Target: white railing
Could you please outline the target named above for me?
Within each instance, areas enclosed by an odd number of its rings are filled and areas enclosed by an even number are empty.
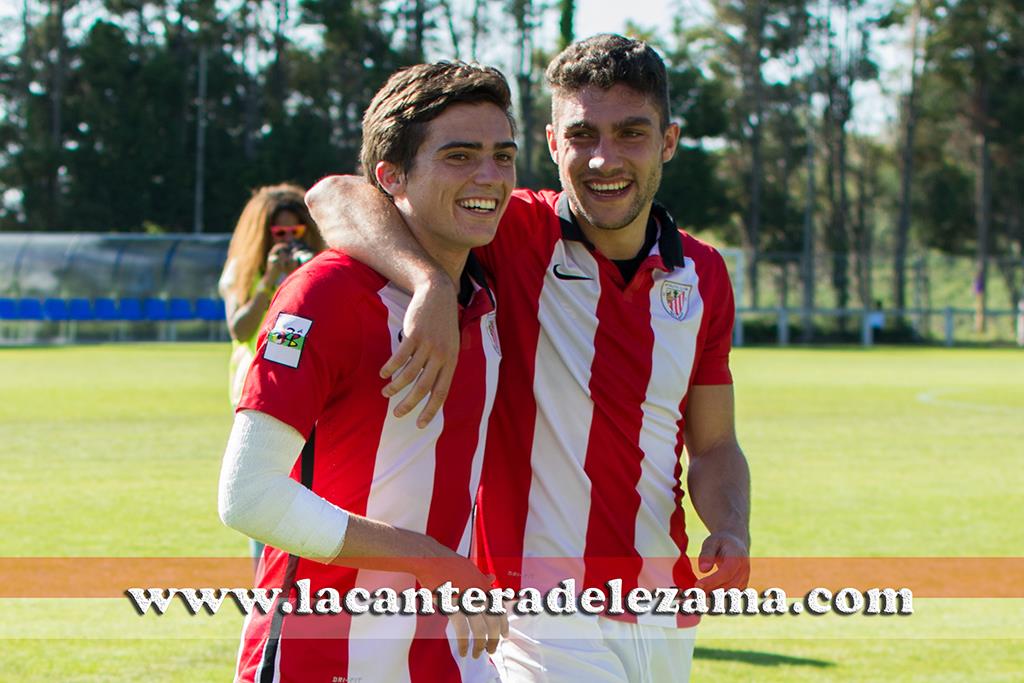
[[[955,345],[956,318],[961,317],[975,318],[975,309],[948,307],[936,309],[889,309],[885,310],[857,308],[835,309],[813,309],[809,313],[799,308],[776,307],[772,308],[737,308],[733,334],[733,346],[744,346],[744,334],[743,317],[748,316],[774,316],[776,320],[776,340],[778,346],[788,346],[790,342],[790,324],[793,320],[806,322],[816,317],[849,318],[859,320],[861,346],[869,347],[874,344],[877,330],[884,328],[886,321],[898,317],[915,321],[914,327],[919,330],[922,326],[921,321],[938,315],[943,321],[943,344],[949,348]],[[990,318],[1015,317],[1016,344],[1024,348],[1024,299],[1016,309],[986,309],[986,316]]]

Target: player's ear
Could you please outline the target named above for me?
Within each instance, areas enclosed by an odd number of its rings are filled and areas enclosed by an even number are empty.
[[[662,158],[664,164],[673,158],[677,148],[681,132],[678,123],[672,122],[667,127],[663,135],[663,141]]]
[[[558,164],[557,149],[557,132],[552,124],[547,124],[545,129],[548,146],[549,154],[552,160],[556,165]]]
[[[375,178],[383,190],[393,197],[397,194],[403,192],[405,176],[398,167],[393,163],[385,161],[379,161],[374,168]]]

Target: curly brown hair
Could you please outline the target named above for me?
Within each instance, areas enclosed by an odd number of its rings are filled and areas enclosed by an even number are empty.
[[[608,90],[617,84],[622,84],[641,94],[648,96],[660,115],[662,132],[670,124],[670,114],[666,67],[658,53],[645,42],[614,34],[598,34],[591,37],[571,44],[553,59],[546,71],[546,80],[552,92],[576,92],[590,86]]]
[[[282,211],[290,211],[296,214],[307,228],[303,240],[309,247],[318,252],[326,248],[324,241],[304,202],[305,189],[289,183],[256,188],[243,210],[235,227],[228,251],[227,262],[234,262],[235,278],[229,291],[239,306],[249,300],[253,281],[264,272],[267,256],[274,243],[269,230],[275,219]]]

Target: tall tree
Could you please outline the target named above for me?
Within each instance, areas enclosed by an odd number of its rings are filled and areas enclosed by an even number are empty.
[[[65,172],[63,161],[64,143],[63,116],[67,58],[66,29],[65,22],[70,0],[49,0],[48,26],[50,36],[49,45],[50,63],[49,86],[50,116],[50,129],[48,155],[49,167],[48,180],[48,207],[46,222],[50,229],[58,229],[62,218],[62,176]]]
[[[868,13],[861,0],[828,0],[821,25],[825,47],[825,59],[818,82],[823,86],[827,102],[824,113],[823,132],[827,162],[825,166],[825,182],[830,214],[826,220],[825,241],[831,255],[831,279],[837,308],[846,309],[849,303],[850,210],[848,168],[848,126],[853,114],[853,91],[855,82],[877,77],[877,68],[871,59],[869,35],[877,20]],[[839,316],[840,328],[845,328],[846,316]]]
[[[747,255],[748,281],[751,305],[757,307],[759,299],[759,283],[758,270],[762,246],[762,226],[764,218],[764,186],[765,174],[763,145],[767,86],[764,75],[765,64],[772,60],[780,60],[791,54],[801,45],[807,30],[807,14],[804,0],[712,0],[713,23],[690,33],[694,39],[709,39],[712,47],[709,57],[715,71],[734,84],[734,100],[731,107],[735,117],[729,136],[740,145],[744,159],[736,168],[745,180],[744,190],[741,194],[743,241]]]
[[[705,73],[692,51],[692,47],[685,34],[680,34],[673,48],[664,50],[669,86],[671,114],[680,125],[681,135],[675,157],[664,169],[658,200],[667,207],[679,224],[690,230],[705,230],[728,223],[730,210],[729,189],[718,173],[722,155],[715,150],[713,142],[722,138],[728,130],[731,121],[727,112],[728,86],[724,81]]]
[[[575,0],[559,0],[559,36],[558,49],[562,50],[575,40],[574,22],[575,16]]]
[[[921,39],[921,0],[913,0],[909,15],[910,51],[909,85],[904,99],[902,113],[903,121],[902,145],[900,158],[901,170],[901,182],[899,212],[895,234],[893,257],[893,303],[896,309],[901,311],[906,308],[906,263],[911,221],[911,197],[914,173],[914,148],[918,117],[918,96],[919,74],[922,60]]]
[[[979,332],[985,328],[989,252],[991,248],[993,186],[992,145],[999,123],[995,114],[994,99],[1000,96],[998,79],[1014,35],[1019,35],[1022,8],[1017,0],[995,0],[973,3],[944,0],[933,0],[928,7],[928,17],[935,29],[929,40],[929,49],[934,56],[937,70],[950,85],[961,93],[961,109],[974,136],[974,221],[976,228],[975,260],[976,264],[975,290],[977,304],[976,327]]]
[[[543,66],[547,60],[536,49],[536,37],[540,24],[542,9],[532,0],[508,0],[506,10],[513,23],[515,40],[515,61],[514,70],[518,96],[518,110],[523,148],[519,160],[519,182],[525,186],[534,186],[537,180],[538,139],[542,139],[543,125],[537,115],[537,103]]]

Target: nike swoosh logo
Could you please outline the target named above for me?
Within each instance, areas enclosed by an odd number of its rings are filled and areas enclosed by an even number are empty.
[[[593,278],[585,275],[574,273],[568,273],[560,270],[561,264],[556,264],[553,268],[553,273],[558,279],[565,280],[592,280]]]

